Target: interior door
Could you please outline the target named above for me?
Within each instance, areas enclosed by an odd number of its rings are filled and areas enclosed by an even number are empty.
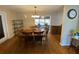
[[[0,17],[0,39],[4,37],[4,34],[2,22],[1,14]]]

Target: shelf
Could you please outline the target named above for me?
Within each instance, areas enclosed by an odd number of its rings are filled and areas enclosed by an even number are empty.
[[[14,33],[16,33],[18,29],[23,28],[23,20],[13,20],[13,24],[11,25],[13,25]]]

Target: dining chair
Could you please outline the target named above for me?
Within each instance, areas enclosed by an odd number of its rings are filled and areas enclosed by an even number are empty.
[[[42,44],[42,40],[44,36],[43,35],[43,31],[41,32],[34,32],[35,41],[38,42],[39,40]]]
[[[23,33],[25,36],[26,41],[32,41],[33,39],[33,37],[32,32],[23,32]]]

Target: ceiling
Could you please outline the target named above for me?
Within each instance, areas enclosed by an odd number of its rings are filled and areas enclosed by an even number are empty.
[[[16,12],[25,13],[34,13],[34,9],[35,11],[34,6],[35,5],[1,5],[1,7],[6,8],[12,10]],[[37,13],[40,13],[38,14],[43,13],[51,13],[56,12],[62,9],[63,9],[63,5],[36,5],[37,7],[36,11],[37,9]]]

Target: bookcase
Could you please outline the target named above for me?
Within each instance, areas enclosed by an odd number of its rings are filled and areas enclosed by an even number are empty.
[[[16,34],[19,29],[23,28],[23,20],[12,20],[14,32]]]

